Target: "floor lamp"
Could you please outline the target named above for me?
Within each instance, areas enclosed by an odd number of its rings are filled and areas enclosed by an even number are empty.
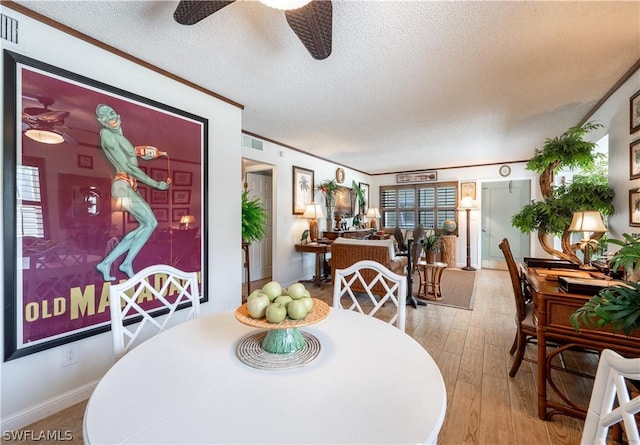
[[[460,201],[459,210],[466,210],[466,266],[461,268],[462,270],[471,271],[477,270],[471,266],[471,260],[470,225],[470,211],[477,208],[475,201],[469,196],[466,196]]]

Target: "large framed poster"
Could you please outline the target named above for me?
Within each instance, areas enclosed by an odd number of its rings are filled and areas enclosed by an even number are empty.
[[[202,302],[206,300],[206,231],[197,229],[207,227],[207,154],[208,120],[195,115],[38,61],[4,50],[4,129],[3,178],[5,309],[4,360],[10,360],[110,329],[109,286],[150,265],[170,264],[184,270],[200,272]],[[171,217],[178,210],[194,216],[195,222],[188,231],[181,230]],[[152,312],[159,304],[142,294],[139,303]],[[170,172],[180,172],[181,182],[179,193],[174,191]]]

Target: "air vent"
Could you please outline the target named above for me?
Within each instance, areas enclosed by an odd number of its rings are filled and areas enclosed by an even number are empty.
[[[16,44],[18,44],[18,20],[14,19],[3,14],[0,14],[0,38],[9,42]]]
[[[263,141],[256,139],[246,135],[242,135],[242,143],[243,147],[251,149],[253,149],[261,151],[263,150]]]

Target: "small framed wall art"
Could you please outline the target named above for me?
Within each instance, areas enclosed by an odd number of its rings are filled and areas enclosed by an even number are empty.
[[[471,199],[475,200],[476,198],[476,183],[474,182],[462,182],[460,185],[460,198],[463,198],[467,196],[471,197]]]
[[[639,130],[640,130],[640,90],[634,94],[630,99],[630,133],[632,134]]]
[[[314,191],[314,171],[297,166],[293,166],[292,191],[292,202],[293,206],[292,213],[295,215],[302,215],[306,209],[306,205],[310,204],[314,201],[313,197]]]
[[[630,145],[630,179],[635,179],[640,178],[640,139],[634,141]]]
[[[424,182],[428,182],[437,181],[437,170],[428,170],[430,171],[425,171],[413,173],[405,173],[396,175],[396,183],[401,183]]]
[[[640,227],[640,192],[636,189],[630,189],[629,192],[629,226],[634,227]]]

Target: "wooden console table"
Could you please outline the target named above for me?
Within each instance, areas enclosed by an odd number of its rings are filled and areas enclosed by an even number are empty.
[[[590,299],[591,295],[568,293],[559,288],[558,281],[548,279],[543,276],[544,269],[522,267],[523,276],[530,288],[534,306],[534,312],[537,317],[538,371],[538,417],[546,421],[558,413],[584,419],[586,414],[586,406],[579,406],[570,400],[570,395],[561,392],[551,373],[551,360],[566,349],[583,349],[600,351],[608,348],[628,357],[640,357],[640,333],[635,333],[630,336],[612,333],[609,329],[583,328],[577,333],[569,321],[569,316]],[[557,348],[547,348],[547,344],[555,341],[562,345]],[[547,396],[548,387],[558,396],[551,400]]]
[[[355,230],[351,230],[329,231],[324,231],[322,236],[330,240],[334,240],[338,238],[338,237],[353,238],[359,239],[366,238],[372,233],[372,229],[359,229]]]
[[[294,249],[298,252],[303,253],[314,253],[316,256],[315,271],[315,275],[312,282],[318,286],[322,287],[323,278],[322,273],[326,253],[330,253],[331,249],[331,244],[326,243],[310,242],[312,243],[300,244],[296,244]]]

